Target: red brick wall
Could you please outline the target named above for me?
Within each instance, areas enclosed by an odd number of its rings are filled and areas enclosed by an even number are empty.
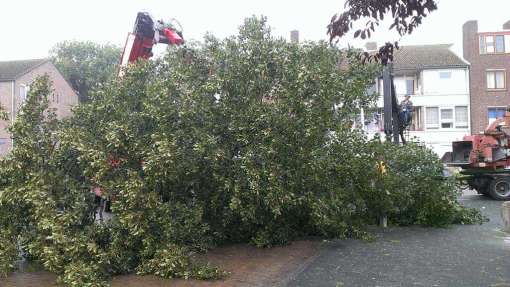
[[[470,84],[471,118],[471,125],[472,133],[475,134],[483,131],[488,126],[488,107],[495,106],[510,106],[510,97],[508,87],[510,84],[510,54],[485,54],[481,55],[479,52],[479,43],[478,26],[476,21],[469,21],[464,24],[463,29],[463,41],[464,57],[470,64]],[[487,90],[486,75],[486,71],[493,69],[506,69],[506,82],[507,89],[502,91],[491,91]]]

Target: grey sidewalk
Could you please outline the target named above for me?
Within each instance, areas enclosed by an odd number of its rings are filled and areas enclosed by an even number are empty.
[[[456,226],[447,229],[407,228],[392,228],[376,231],[378,238],[373,243],[356,240],[338,240],[326,245],[320,256],[287,285],[292,287],[346,286],[350,287],[361,286],[365,287],[376,286],[386,287],[401,286],[444,286],[448,287],[491,286],[497,287],[510,286],[510,235],[499,231],[501,225],[500,212],[501,202],[473,194],[466,194],[460,199],[465,205],[479,208],[491,221],[482,225]]]

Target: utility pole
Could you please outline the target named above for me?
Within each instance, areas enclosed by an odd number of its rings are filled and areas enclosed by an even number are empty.
[[[392,76],[393,68],[392,63],[388,63],[383,69],[383,87],[384,109],[384,130],[386,138],[386,141],[391,142],[392,140],[392,134],[393,136],[393,142],[399,144],[399,132],[398,109],[393,108],[398,104],[396,99]]]

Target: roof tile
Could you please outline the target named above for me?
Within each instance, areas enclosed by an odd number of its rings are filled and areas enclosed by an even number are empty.
[[[394,57],[393,67],[395,75],[414,74],[421,70],[428,68],[441,68],[464,67],[468,67],[468,63],[467,63],[450,50],[451,44],[443,44],[441,45],[406,46],[403,46],[395,52]]]
[[[0,81],[4,81],[13,80],[29,71],[42,64],[48,61],[48,59],[34,59],[30,60],[6,61],[0,61]]]

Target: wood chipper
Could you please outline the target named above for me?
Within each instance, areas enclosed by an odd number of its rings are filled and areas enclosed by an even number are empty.
[[[460,167],[462,176],[460,180],[465,180],[469,186],[480,194],[488,195],[497,200],[510,200],[510,150],[509,141],[510,135],[504,130],[510,128],[510,109],[507,109],[503,118],[500,118],[491,123],[484,132],[478,135],[473,135],[465,136],[462,141],[457,141],[452,143],[452,151],[445,154],[441,160],[449,166]]]

